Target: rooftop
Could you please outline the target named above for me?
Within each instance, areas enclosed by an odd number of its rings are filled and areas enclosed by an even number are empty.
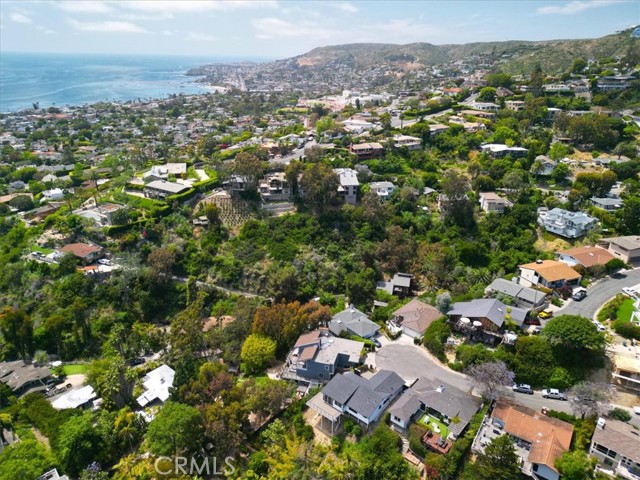
[[[592,438],[592,441],[616,452],[632,460],[637,463],[640,463],[640,433],[631,425],[617,420],[607,419],[601,428],[596,428]]]
[[[531,449],[527,460],[532,463],[543,464],[556,471],[554,461],[570,448],[574,427],[569,423],[543,415],[537,411],[502,398],[496,403],[491,417],[504,423],[504,431],[531,444]]]
[[[573,257],[581,264],[585,267],[591,267],[595,265],[604,265],[609,261],[616,257],[607,250],[601,247],[595,246],[582,246],[556,252],[557,255],[564,255]]]
[[[102,250],[101,247],[84,243],[72,243],[66,245],[61,248],[61,251],[72,254],[80,258],[86,258],[92,254],[100,252]]]
[[[551,260],[544,260],[539,263],[537,262],[519,265],[519,268],[533,270],[540,276],[549,282],[553,282],[561,280],[573,280],[581,278],[581,275],[575,270],[566,264],[562,262]]]

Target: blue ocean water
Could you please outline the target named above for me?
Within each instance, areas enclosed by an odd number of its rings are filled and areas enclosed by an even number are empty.
[[[234,61],[240,59],[163,56],[111,55],[17,53],[0,52],[0,112],[8,112],[32,107],[33,102],[39,102],[41,108],[52,106],[78,105],[106,100],[127,100],[160,98],[179,93],[190,94],[207,92],[201,85],[194,83],[195,77],[189,77],[184,74],[190,68],[209,63]]]

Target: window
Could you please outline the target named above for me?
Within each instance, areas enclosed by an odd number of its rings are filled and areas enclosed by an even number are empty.
[[[328,366],[330,365],[325,365],[325,370],[327,370],[328,371],[330,367]]]
[[[323,373],[319,373],[319,378],[324,378],[324,374]]]
[[[607,466],[613,466],[613,462],[609,459],[604,459],[604,464]]]

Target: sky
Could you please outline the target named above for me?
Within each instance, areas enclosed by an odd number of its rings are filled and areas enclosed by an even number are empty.
[[[442,44],[513,40],[537,40],[600,37],[640,23],[640,0],[586,0],[420,1],[298,1],[276,0],[131,0],[111,1],[89,0],[55,1],[0,0],[0,51],[27,52],[159,54],[272,59],[298,55],[320,46],[365,42],[392,43],[424,42]]]

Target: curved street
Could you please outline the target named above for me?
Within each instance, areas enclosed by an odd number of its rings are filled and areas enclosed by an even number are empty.
[[[570,301],[562,308],[557,311],[557,314],[563,314],[580,315],[592,319],[600,307],[619,293],[622,293],[622,287],[632,287],[640,283],[640,269],[635,269],[622,272],[613,277],[608,277],[601,280],[591,287],[587,288],[587,297],[578,302],[574,301]]]

